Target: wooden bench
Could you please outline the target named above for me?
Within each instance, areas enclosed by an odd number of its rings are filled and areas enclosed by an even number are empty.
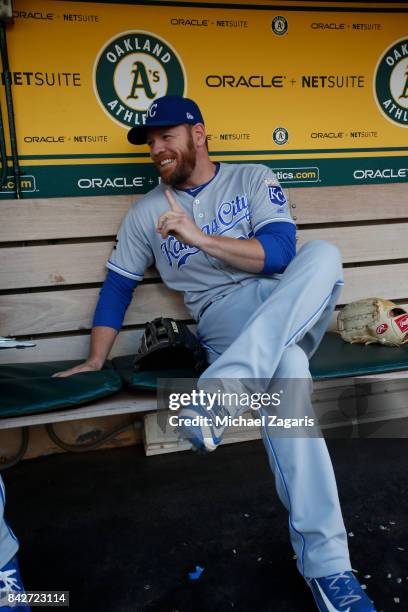
[[[106,273],[105,262],[111,251],[115,235],[121,220],[136,196],[6,200],[1,200],[0,251],[0,335],[34,340],[37,347],[23,350],[11,349],[0,351],[0,363],[30,363],[68,359],[84,359],[87,355],[92,317],[99,290]],[[345,270],[345,286],[339,303],[344,304],[363,297],[378,296],[394,300],[401,304],[408,302],[408,242],[406,238],[408,227],[407,201],[408,184],[399,184],[287,189],[294,218],[298,225],[299,244],[318,238],[337,244],[342,254]],[[155,270],[149,270],[143,283],[137,289],[111,356],[135,353],[144,322],[162,314],[189,321],[181,295],[167,289],[161,282]],[[62,422],[123,415],[145,414],[156,410],[155,396],[122,391],[115,396],[78,408],[49,413],[5,418],[0,420],[0,430]],[[166,449],[166,441],[159,439],[155,447],[158,451]],[[153,416],[146,420],[146,431],[151,429]],[[232,433],[231,440],[243,438]],[[401,378],[407,374],[399,372],[396,377]],[[0,437],[0,454],[4,446]],[[175,447],[172,440],[167,447]]]

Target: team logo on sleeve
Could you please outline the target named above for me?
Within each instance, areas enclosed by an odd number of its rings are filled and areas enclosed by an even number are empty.
[[[185,95],[186,81],[185,71],[181,61],[176,52],[164,39],[145,31],[128,31],[117,35],[107,42],[99,52],[94,65],[94,88],[96,96],[103,109],[113,121],[127,128],[144,124],[147,116],[147,110],[155,99],[167,95]]]
[[[272,204],[281,206],[285,205],[287,200],[281,187],[276,179],[266,179],[265,184],[268,190],[269,199]]]

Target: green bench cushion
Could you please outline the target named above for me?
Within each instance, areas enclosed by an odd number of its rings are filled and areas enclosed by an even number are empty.
[[[80,361],[60,361],[43,363],[1,365],[0,370],[0,417],[6,417],[50,411],[59,409],[76,407],[113,394],[120,390],[122,386],[121,376],[108,364],[102,371],[82,373],[66,378],[51,378],[52,374],[69,368],[80,363]]]
[[[76,407],[113,394],[121,389],[122,381],[132,390],[156,390],[158,379],[197,378],[197,372],[193,369],[169,368],[165,370],[133,372],[134,355],[115,358],[113,362],[115,369],[109,364],[101,371],[84,373],[66,378],[52,378],[52,373],[75,366],[79,361],[66,361],[43,363],[6,365],[0,366],[0,418]],[[352,345],[345,342],[337,334],[329,332],[325,336],[318,350],[311,360],[310,367],[314,380],[352,376],[371,375],[408,369],[408,345],[398,348],[375,345]]]
[[[317,351],[310,361],[310,368],[313,379],[318,380],[352,376],[373,375],[393,371],[400,371],[408,369],[408,344],[398,348],[378,345],[370,345],[350,344],[342,340],[340,336],[333,332],[327,332],[324,337]],[[133,372],[133,364],[134,355],[114,358],[113,365],[120,373],[126,385],[131,389],[145,389],[156,390],[158,379],[197,378],[197,373],[193,370],[170,368],[163,370]]]
[[[337,333],[327,332],[324,337],[317,351],[310,361],[311,374],[315,380],[353,376],[372,375],[395,371],[400,371],[408,369],[408,344],[400,347],[393,347],[374,344],[367,345],[346,343]]]

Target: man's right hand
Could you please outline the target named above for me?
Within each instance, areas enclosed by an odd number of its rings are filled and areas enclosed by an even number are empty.
[[[98,371],[102,369],[102,365],[101,365],[90,360],[83,363],[66,370],[61,371],[56,373],[51,376],[54,377],[60,377],[62,378],[85,372]]]
[[[117,336],[117,330],[109,327],[97,326],[92,328],[91,337],[91,345],[88,359],[84,362],[67,370],[61,371],[54,374],[53,377],[68,377],[75,374],[86,372],[98,371],[101,370]]]

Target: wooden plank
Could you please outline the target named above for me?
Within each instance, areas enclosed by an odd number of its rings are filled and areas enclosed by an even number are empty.
[[[397,223],[393,224],[386,224],[361,226],[335,227],[312,229],[303,229],[298,232],[298,248],[307,241],[318,239],[325,240],[337,246],[341,253],[343,263],[378,261],[383,261],[408,258],[408,223]]]
[[[2,220],[0,227],[0,242],[88,237],[115,235],[122,219],[133,201],[138,199],[142,196],[130,195],[123,196],[107,196],[39,199],[5,200],[0,201],[0,216]]]
[[[298,224],[347,222],[371,220],[399,219],[408,218],[408,183],[395,183],[393,184],[359,185],[335,187],[324,187],[292,188],[288,190],[294,218]]]
[[[114,235],[122,219],[132,202],[141,196],[107,196],[22,200],[7,200],[0,202],[2,221],[0,228],[0,242]],[[290,201],[297,207],[292,210],[299,224],[376,219],[407,218],[406,198],[407,194],[407,183],[387,185],[365,185],[334,187],[306,188],[289,188]]]
[[[0,298],[0,336],[17,336],[82,330],[91,328],[95,306],[98,298],[99,289],[90,289],[40,292],[21,295],[19,294],[5,295]],[[165,315],[176,318],[187,319],[191,318],[185,307],[182,294],[171,290],[161,283],[156,284],[142,284],[135,292],[135,296],[126,314],[124,325],[142,324],[156,317]]]
[[[0,336],[26,336],[90,329],[99,289],[80,289],[74,290],[5,295],[0,298]],[[345,285],[339,303],[344,304],[354,300],[372,296],[395,300],[408,299],[408,264],[389,264],[345,269]],[[143,284],[137,288],[135,295],[126,315],[124,326],[141,324],[158,316],[170,316],[189,320],[190,316],[184,305],[182,294],[168,289],[161,283],[156,284]]]
[[[0,268],[2,272],[0,276],[0,289],[4,290],[24,288],[47,287],[103,282],[107,271],[105,265],[111,253],[114,243],[110,241],[103,242],[19,247],[4,248],[0,249]],[[145,274],[145,278],[158,278],[158,271],[153,268],[149,268]]]
[[[98,417],[105,417],[111,415],[146,412],[149,411],[157,410],[157,401],[155,393],[149,394],[131,393],[124,390],[119,393],[109,398],[102,399],[87,406],[33,415],[23,415],[16,417],[9,417],[0,419],[0,430],[26,426],[77,420]]]
[[[106,274],[105,263],[112,251],[113,241],[93,243],[49,245],[27,247],[0,248],[0,267],[1,271],[0,289],[9,289],[72,285],[94,282],[102,282]],[[408,242],[406,238],[408,231],[408,223],[331,228],[305,229],[299,231],[299,246],[310,240],[323,239],[335,244],[340,248],[344,263],[370,261],[375,261],[408,258]],[[158,276],[157,270],[147,270],[146,278]]]
[[[103,282],[107,272],[105,265],[111,253],[114,244],[112,241],[103,242],[51,245],[27,247],[0,248],[0,268],[2,272],[0,279],[0,289],[4,290],[24,288],[47,287]],[[148,268],[145,274],[145,278],[158,278],[158,272],[153,268]]]
[[[36,347],[24,349],[6,349],[0,350],[0,364],[10,363],[34,363],[50,361],[69,360],[86,360],[89,350],[89,334],[77,335],[36,340]],[[142,330],[124,330],[119,335],[115,343],[110,356],[112,357],[121,355],[134,354],[139,344]]]
[[[356,300],[368,297],[379,297],[392,300],[404,300],[408,298],[408,264],[391,264],[389,265],[379,265],[363,267],[350,268],[344,269],[344,275],[345,285],[339,301],[340,305]]]
[[[104,196],[69,198],[6,200],[0,201],[0,213],[2,220],[0,227],[0,242],[105,236],[115,235],[120,222],[132,203],[142,196],[126,195],[124,196]],[[361,185],[329,187],[288,188],[289,195],[297,222],[301,224],[408,218],[407,205],[408,182],[378,185]]]
[[[8,248],[0,249],[0,267],[2,271],[0,289],[32,288],[37,287],[57,286],[96,282],[102,282],[106,274],[105,264],[111,253],[113,246],[113,241],[106,242],[54,245]]]
[[[89,350],[90,334],[81,334],[62,337],[55,337],[43,339],[35,339],[36,346],[31,348],[21,349],[6,349],[0,350],[0,364],[27,363],[34,363],[51,361],[70,360],[76,360],[81,361],[87,358]],[[140,339],[143,332],[141,329],[135,330],[128,330],[124,329],[119,333],[109,357],[112,358],[118,356],[135,354],[140,343]],[[195,326],[193,324],[190,329],[195,330]]]

